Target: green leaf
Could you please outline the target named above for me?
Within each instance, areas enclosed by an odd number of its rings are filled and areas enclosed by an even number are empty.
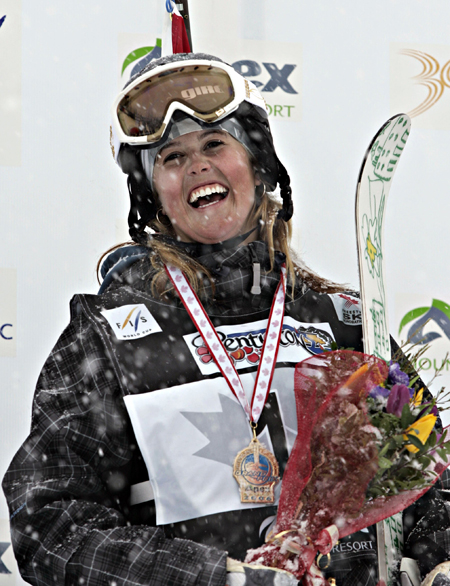
[[[392,461],[388,459],[383,457],[379,457],[378,464],[379,462],[379,467],[382,469],[387,469],[391,467],[393,463],[392,462]]]
[[[405,442],[403,435],[403,434],[399,435],[396,435],[392,437],[392,439],[395,443],[397,447],[398,447],[402,446]]]
[[[407,434],[407,437],[410,443],[414,446],[420,450],[421,450],[425,447],[424,446],[417,436],[413,434]]]
[[[408,386],[410,387],[408,388],[413,388],[413,387],[415,383],[419,379],[419,375],[416,376],[410,380],[410,382]]]
[[[403,407],[401,417],[401,422],[402,428],[406,430],[414,421],[415,417],[411,412],[410,406],[407,402]]]
[[[427,441],[427,445],[431,448],[435,447],[437,442],[437,435],[435,431],[433,430],[429,437]]]
[[[378,454],[379,458],[385,456],[385,455],[390,448],[391,447],[391,443],[389,442],[386,444],[385,444]]]
[[[436,451],[443,461],[448,461],[448,459],[447,457],[449,453],[447,450],[441,448],[437,448]]]
[[[422,465],[423,469],[426,469],[431,463],[431,459],[427,456],[422,456],[417,459]]]

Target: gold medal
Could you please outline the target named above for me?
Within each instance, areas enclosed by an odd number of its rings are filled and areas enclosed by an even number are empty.
[[[233,475],[240,486],[240,498],[242,503],[255,504],[275,504],[274,485],[279,479],[279,466],[275,456],[260,443],[256,436],[256,427],[269,393],[278,352],[283,325],[286,285],[286,268],[283,263],[279,283],[273,300],[253,390],[251,408],[234,363],[203,307],[182,271],[170,265],[164,266],[174,287],[192,319],[204,342],[232,392],[243,408],[248,418],[253,431],[253,438],[248,447],[239,452],[234,460]]]
[[[233,475],[238,483],[240,488],[240,494],[241,502],[255,504],[273,504],[275,500],[274,493],[274,485],[279,479],[279,467],[275,456],[260,443],[256,436],[255,428],[253,426],[253,432],[254,436],[248,447],[240,451],[234,460]]]

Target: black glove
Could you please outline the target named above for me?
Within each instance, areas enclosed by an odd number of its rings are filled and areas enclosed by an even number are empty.
[[[244,563],[228,558],[227,563],[227,586],[297,586],[298,582],[297,578],[288,572],[281,570],[260,565]]]

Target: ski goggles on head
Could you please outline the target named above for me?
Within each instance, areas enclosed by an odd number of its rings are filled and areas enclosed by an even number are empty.
[[[267,113],[265,102],[255,85],[244,78],[228,65],[217,61],[201,60],[188,60],[176,63],[169,63],[148,72],[130,84],[120,93],[113,106],[112,114],[114,135],[119,142],[134,145],[144,145],[158,142],[162,137],[172,117],[175,110],[179,110],[205,123],[213,123],[223,118],[238,108],[241,103],[245,100],[261,108]]]

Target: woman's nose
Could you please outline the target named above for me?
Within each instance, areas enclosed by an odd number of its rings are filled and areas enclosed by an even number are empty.
[[[203,173],[210,170],[211,166],[207,158],[202,154],[193,154],[190,158],[188,169],[188,173],[195,175]]]

